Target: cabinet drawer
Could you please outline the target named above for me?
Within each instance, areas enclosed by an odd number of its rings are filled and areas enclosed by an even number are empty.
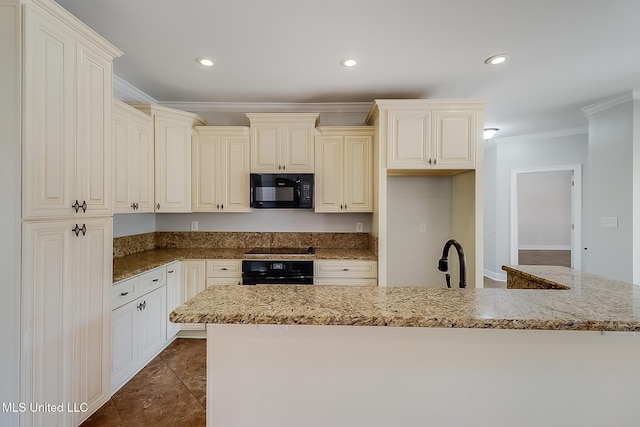
[[[206,260],[206,277],[242,277],[241,260],[231,260],[221,259],[219,260]]]
[[[314,278],[366,278],[375,279],[377,276],[377,261],[353,260],[316,260],[314,263]]]
[[[127,280],[114,284],[112,287],[111,294],[111,306],[112,310],[113,310],[131,301],[135,300],[138,296],[138,278],[135,278]]]
[[[143,295],[156,289],[162,286],[166,285],[166,267],[160,267],[142,274],[138,277],[139,281],[139,295]]]

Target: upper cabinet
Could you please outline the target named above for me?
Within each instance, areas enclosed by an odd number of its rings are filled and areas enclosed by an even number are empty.
[[[250,121],[251,145],[251,172],[256,173],[314,173],[314,131],[318,120],[319,114],[295,113],[252,113],[246,114]]]
[[[482,137],[484,101],[470,100],[377,100],[368,119],[369,123],[378,120],[381,137],[387,138],[387,170],[410,170],[423,171],[429,170],[444,171],[468,170],[476,168],[476,152]]]
[[[373,142],[373,127],[356,126],[352,127],[319,127],[319,134],[316,138],[315,212],[372,212],[373,188],[372,182],[373,160],[372,156]]]
[[[24,88],[23,123],[29,124],[23,127],[23,218],[28,219],[41,219],[55,217],[94,216],[107,216],[112,214],[111,180],[111,135],[112,59],[121,53],[105,43],[95,43],[95,38],[84,38],[73,26],[61,25],[60,20],[52,17],[35,6],[25,7],[24,44],[23,56],[24,66]]]
[[[154,144],[153,121],[150,116],[122,102],[114,100],[113,109],[113,207],[114,213],[145,213],[154,212]]]
[[[159,213],[178,212],[191,212],[191,139],[193,126],[205,125],[204,121],[194,114],[155,105],[143,105],[135,104],[135,108],[145,112],[153,118],[154,126],[155,166],[155,212]]]
[[[250,175],[249,162],[250,157],[249,146],[249,129],[245,127],[227,127],[199,126],[194,129],[192,152],[192,166],[193,170],[192,185],[192,212],[249,212],[249,179]]]

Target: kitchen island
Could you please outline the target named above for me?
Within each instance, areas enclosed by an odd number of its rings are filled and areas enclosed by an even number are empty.
[[[534,281],[538,289],[452,289],[315,286],[218,286],[209,288],[170,314],[171,321],[207,323],[207,421],[209,426],[422,426],[426,425],[531,426],[550,425],[575,426],[636,426],[640,421],[640,407],[636,401],[640,391],[640,287],[558,267],[505,267],[511,278],[518,276],[521,288]],[[546,283],[554,289],[539,289]]]

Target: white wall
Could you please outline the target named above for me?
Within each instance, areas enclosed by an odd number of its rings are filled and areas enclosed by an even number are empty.
[[[510,197],[511,173],[512,169],[519,169],[551,166],[583,164],[583,176],[588,176],[587,156],[588,150],[588,139],[587,134],[576,131],[575,134],[559,135],[534,135],[510,139],[504,139],[487,145],[485,152],[485,200],[485,256],[484,263],[485,275],[498,278],[505,278],[501,266],[510,264]],[[582,230],[583,242],[585,230]],[[489,166],[495,167],[493,171]]]
[[[543,172],[523,173],[518,175],[518,243],[519,249],[571,249],[571,180],[573,175],[572,171],[557,171],[553,172]]]
[[[451,238],[451,225],[452,184],[451,177],[443,176],[389,176],[387,180],[387,249],[388,261],[387,286],[414,286],[445,287],[444,273],[438,271],[437,267],[445,242]],[[452,247],[450,255],[450,270],[458,269],[457,258]],[[425,232],[420,232],[419,223],[425,223]],[[452,279],[453,287],[458,283]]]
[[[156,214],[152,213],[143,213],[139,214],[115,214],[113,217],[113,238],[148,233],[156,231]]]
[[[0,212],[0,234],[2,241],[0,248],[0,269],[2,276],[0,283],[0,340],[2,347],[0,354],[0,402],[10,402],[19,403],[20,343],[20,303],[21,261],[21,166],[20,103],[20,60],[19,25],[20,19],[19,4],[8,2],[0,4],[0,167],[0,192],[2,196],[3,206]],[[13,413],[0,411],[0,426],[18,426],[18,416]]]
[[[587,254],[588,266],[586,271],[600,275],[629,282],[633,282],[633,151],[634,119],[633,115],[634,101],[629,101],[589,115],[589,169],[588,188],[586,193],[587,207],[585,222],[587,233],[584,246],[588,248]],[[616,217],[618,221],[618,228],[603,228],[600,222],[602,217]],[[640,165],[635,165],[636,170]]]

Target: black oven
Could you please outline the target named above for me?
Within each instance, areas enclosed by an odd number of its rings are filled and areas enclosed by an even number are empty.
[[[313,260],[242,260],[242,285],[282,284],[305,285],[313,285]]]
[[[250,174],[250,206],[253,208],[288,208],[313,209],[314,178],[314,174]]]

